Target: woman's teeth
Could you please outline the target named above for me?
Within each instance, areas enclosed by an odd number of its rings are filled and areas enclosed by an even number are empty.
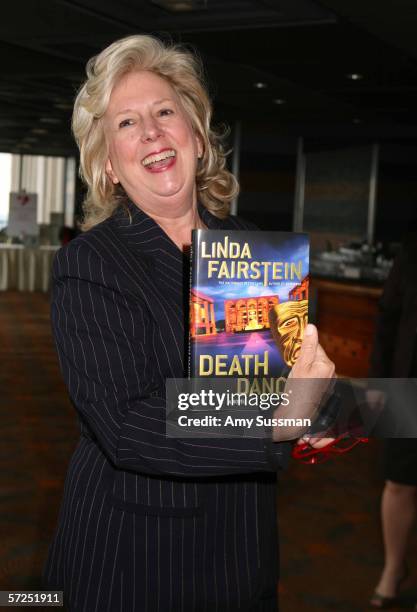
[[[165,160],[176,156],[176,152],[173,150],[166,150],[159,153],[150,155],[141,161],[144,167],[149,167],[149,166]]]

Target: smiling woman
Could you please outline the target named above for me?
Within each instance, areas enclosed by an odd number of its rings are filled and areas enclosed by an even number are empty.
[[[202,157],[203,151],[202,139],[195,131],[178,95],[168,82],[152,72],[142,71],[126,74],[113,89],[103,120],[103,127],[109,154],[105,165],[107,175],[115,185],[122,184],[124,190],[131,200],[139,205],[141,209],[162,224],[167,232],[180,248],[187,242],[187,236],[178,236],[178,244],[175,236],[163,222],[164,218],[174,219],[192,213],[194,221],[198,219],[197,206],[197,192],[195,179],[198,159]]]
[[[131,187],[122,184],[113,165],[123,158],[131,157],[128,173],[133,172],[134,165],[145,161],[144,167],[148,167],[149,155],[162,153],[168,148],[176,174],[187,161],[193,162],[187,171],[188,181],[192,177],[198,200],[211,212],[220,218],[227,216],[230,202],[238,193],[238,183],[226,168],[226,162],[221,136],[211,125],[212,107],[203,82],[203,69],[197,57],[178,46],[165,45],[157,39],[150,36],[132,36],[115,42],[87,64],[87,81],[80,90],[75,103],[73,118],[73,132],[80,149],[81,170],[88,187],[88,194],[85,202],[83,229],[87,229],[110,216],[117,207],[126,203],[126,194],[132,197]],[[179,150],[167,142],[171,138],[181,138]],[[138,134],[142,130],[150,131],[145,137],[144,147]],[[135,154],[142,157],[133,159]]]
[[[58,525],[45,567],[45,586],[63,591],[67,612],[196,612],[275,611],[278,572],[275,493],[276,473],[284,464],[290,446],[259,438],[177,439],[166,435],[165,380],[184,377],[188,315],[187,280],[189,273],[186,251],[194,227],[229,230],[253,228],[240,219],[227,216],[230,201],[237,192],[237,182],[226,169],[223,150],[211,124],[211,105],[202,83],[200,65],[190,53],[148,36],[133,36],[114,43],[89,62],[86,82],[81,88],[74,107],[73,128],[80,150],[81,170],[88,187],[83,233],[58,252],[53,269],[52,324],[62,371],[79,418],[81,435],[69,467]],[[318,349],[317,333],[311,333],[304,348],[309,360],[298,360],[299,377],[317,376],[316,364],[322,377],[332,376],[332,365]]]

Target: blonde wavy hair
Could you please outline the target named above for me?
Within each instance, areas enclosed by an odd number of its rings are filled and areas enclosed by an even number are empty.
[[[198,199],[213,214],[222,218],[228,215],[230,202],[237,195],[239,188],[236,179],[226,168],[226,154],[222,144],[222,136],[211,127],[212,106],[204,84],[202,64],[195,55],[175,44],[166,44],[153,36],[145,35],[134,35],[116,41],[88,61],[86,69],[87,79],[80,89],[75,101],[72,123],[72,129],[80,151],[80,174],[89,189],[83,205],[84,218],[80,228],[85,231],[109,217],[120,204],[126,203],[127,197],[121,185],[114,185],[105,172],[108,149],[104,133],[102,119],[107,107],[113,89],[123,76],[131,72],[142,70],[153,72],[167,81],[173,87],[190,119],[193,128],[203,143],[203,155],[198,165],[196,176]]]

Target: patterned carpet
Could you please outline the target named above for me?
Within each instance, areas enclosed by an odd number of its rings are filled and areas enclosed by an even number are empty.
[[[2,430],[0,452],[0,590],[40,588],[41,571],[56,520],[66,467],[78,436],[75,414],[68,399],[59,371],[50,333],[48,298],[44,294],[0,293],[0,416]],[[279,490],[282,578],[280,588],[281,612],[361,612],[368,609],[367,600],[378,575],[382,560],[378,507],[382,483],[379,473],[379,445],[374,442],[326,464],[311,466],[293,463],[281,479]],[[410,547],[409,564],[413,571],[404,586],[400,609],[410,609],[417,600],[417,539],[414,533]]]

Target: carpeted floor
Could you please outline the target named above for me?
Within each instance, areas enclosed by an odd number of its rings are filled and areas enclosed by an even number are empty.
[[[1,430],[0,465],[0,590],[40,588],[41,570],[56,521],[66,467],[78,436],[75,413],[69,402],[59,371],[50,333],[48,297],[39,293],[0,293],[0,416]],[[361,612],[368,609],[367,600],[377,578],[382,560],[378,508],[382,483],[379,473],[379,445],[373,442],[324,465],[310,466],[293,463],[281,479],[279,490],[279,516],[281,538],[282,579],[279,587],[282,612]],[[404,586],[400,609],[410,609],[417,600],[417,539],[414,533],[410,546],[410,576]]]
[[[378,577],[383,557],[382,543],[380,539],[379,506],[382,483],[379,472],[380,447],[375,440],[366,445],[356,447],[352,452],[325,464],[312,466],[293,463],[282,479],[279,495],[282,569],[282,579],[280,584],[282,612],[325,612],[329,611],[360,612],[369,609],[367,602]],[[396,609],[411,609],[417,599],[417,540],[415,532],[410,545],[409,565],[412,570],[403,588],[400,604]]]

